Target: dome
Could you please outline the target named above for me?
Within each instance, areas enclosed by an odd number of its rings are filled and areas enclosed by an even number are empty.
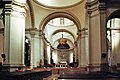
[[[48,6],[51,7],[62,7],[71,6],[79,3],[83,0],[45,0],[47,1],[43,0],[35,0],[36,2],[40,4],[48,7]]]

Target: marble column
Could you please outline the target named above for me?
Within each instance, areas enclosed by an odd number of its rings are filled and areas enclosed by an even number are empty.
[[[44,65],[44,32],[43,34],[42,30],[40,30],[39,35],[40,41],[39,39],[40,43],[39,42],[40,46],[40,60],[43,62],[40,64]]]
[[[77,43],[77,47],[78,59],[78,67],[81,67],[81,44],[80,33],[80,29],[79,32],[76,34],[78,34]]]
[[[31,35],[31,41],[30,39],[31,43],[31,68],[41,67],[40,66],[40,62],[41,52],[40,54],[41,46],[40,41],[39,30],[36,28],[32,28],[30,33]]]
[[[103,1],[98,1],[100,2],[99,7],[99,11],[100,23],[100,27],[99,25],[100,29],[99,27],[100,31],[100,46],[101,52],[100,50],[101,54],[101,71],[108,71],[109,70],[108,63],[108,58],[107,45],[107,32],[106,28],[107,30],[106,21],[106,3]]]
[[[80,32],[80,42],[81,40],[80,44],[81,42],[80,46],[81,50],[80,48],[81,52],[80,50],[81,54],[80,57],[81,61],[80,59],[80,65],[78,66],[82,67],[86,67],[88,64],[88,58],[87,60],[88,56],[87,57],[88,53],[87,50],[88,52],[88,45],[87,47],[88,43],[87,41],[88,41],[87,37],[88,38],[86,30],[88,29],[83,28]]]
[[[4,13],[5,11],[5,22],[4,37],[4,52],[6,59],[3,63],[3,70],[5,71],[9,71],[11,72],[16,70],[20,67],[24,67],[24,44],[25,28],[25,9],[22,7],[18,5],[13,5],[12,2],[9,4],[5,4]]]
[[[106,5],[104,1],[102,0],[103,1],[98,0],[98,3],[97,1],[93,3],[95,4],[93,4],[87,3],[87,11],[89,19],[88,32],[89,30],[89,64],[91,68],[91,70],[100,71],[108,71],[108,60],[107,55],[108,57],[107,52],[107,41],[106,26]],[[95,8],[96,7],[98,8]]]

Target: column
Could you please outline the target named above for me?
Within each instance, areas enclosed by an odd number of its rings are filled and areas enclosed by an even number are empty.
[[[48,64],[51,64],[51,52],[50,45],[51,44],[47,43],[47,56]]]
[[[14,71],[18,68],[20,67],[24,67],[24,44],[25,28],[25,11],[24,7],[22,7],[18,5],[13,5],[11,1],[11,4],[5,4],[4,13],[5,11],[5,22],[4,37],[4,53],[6,57],[6,59],[3,64],[4,69],[2,70],[6,71],[10,71],[10,72]]]
[[[90,9],[89,11],[89,7],[87,11],[88,23],[88,53],[87,57],[88,61],[87,70],[90,71],[91,71],[92,64],[91,59],[91,53],[92,55],[91,50],[90,48],[92,47],[91,42],[91,35],[92,37],[91,30],[91,13],[92,13]]]
[[[81,65],[79,66],[84,67],[86,67],[88,63],[87,64],[88,60],[87,62],[88,58],[87,60],[88,56],[87,58],[88,52],[87,53],[88,49],[88,46],[87,48],[88,43],[87,40],[88,42],[87,38],[87,34],[86,30],[88,29],[84,28],[83,28],[80,33],[81,33],[80,36],[81,46],[80,44],[81,48],[80,46],[81,50],[80,48],[81,52],[81,57],[80,55],[81,59],[80,57],[81,61],[80,59],[81,63],[80,61]]]
[[[40,66],[40,62],[41,64],[40,59],[41,55],[40,54],[41,47],[40,44],[39,31],[37,28],[32,28],[31,31],[31,68],[41,67]]]
[[[39,42],[40,46],[40,60],[42,63],[40,64],[44,65],[44,35],[41,29],[39,33],[40,43]]]
[[[78,67],[81,67],[81,44],[80,33],[80,29],[78,33],[77,32],[78,36],[77,41],[77,45],[78,57]]]
[[[101,52],[100,50],[101,54],[101,71],[108,71],[109,70],[108,65],[108,58],[107,45],[107,33],[106,35],[107,32],[106,27],[107,29],[106,22],[106,3],[103,1],[98,1],[100,2],[99,7],[99,11],[100,23],[100,27],[99,25],[100,29],[99,27],[100,31],[100,46]]]
[[[31,60],[30,65],[31,63],[31,68],[34,68],[35,66],[34,57],[35,59],[34,54],[34,38],[35,34],[31,34],[31,41],[30,39],[31,43]]]
[[[100,71],[107,71],[108,69],[108,65],[107,50],[107,41],[106,26],[106,12],[105,5],[106,7],[104,0],[100,1],[102,0],[97,0],[99,1],[94,4],[90,4],[90,2],[87,3],[87,11],[88,15],[89,19],[88,17],[89,24],[88,22],[89,26],[88,24],[89,38],[88,36],[89,42],[89,68],[90,66],[89,70]],[[96,7],[98,8],[95,8]]]
[[[74,47],[74,52],[73,56],[75,59],[75,64],[77,62],[78,58],[78,53],[77,42],[73,43],[75,44]]]

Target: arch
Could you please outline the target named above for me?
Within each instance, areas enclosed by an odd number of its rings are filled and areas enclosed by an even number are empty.
[[[75,41],[75,38],[74,33],[73,35],[70,31],[63,29],[58,29],[60,30],[56,30],[56,31],[52,33],[52,36],[56,34],[57,33],[62,32],[66,32],[70,34],[70,36],[71,34]]]
[[[67,43],[70,45],[74,46],[74,44],[70,39],[66,38],[63,39],[65,39],[69,42],[72,44]],[[54,42],[52,45],[52,46],[55,45],[56,42],[59,42],[57,41],[61,39],[58,39],[55,41]]]
[[[113,12],[108,16],[107,21],[108,23],[108,19],[109,20],[113,18],[118,18],[119,17],[120,19],[120,9],[117,10]]]
[[[64,17],[69,19],[74,22],[77,27],[78,31],[79,30],[81,26],[79,21],[77,17],[74,15],[67,12],[55,12],[53,13],[52,13],[47,16],[41,21],[43,23],[40,23],[39,29],[44,30],[45,27],[48,22],[52,19],[60,17]]]
[[[34,28],[35,26],[35,21],[34,23],[35,19],[34,21],[34,15],[32,6],[30,1],[28,0],[27,1],[27,3],[29,7],[30,14],[31,16],[30,15],[31,19],[32,24],[31,22],[31,27]]]

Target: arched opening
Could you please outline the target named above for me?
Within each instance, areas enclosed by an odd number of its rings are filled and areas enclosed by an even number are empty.
[[[30,43],[29,39],[25,36],[25,44],[24,57],[24,63],[26,67],[30,67]]]
[[[78,30],[76,25],[73,21],[68,18],[64,17],[56,17],[58,18],[53,18],[49,21],[48,22],[45,26],[43,32],[45,35],[46,40],[49,42],[52,48],[52,51],[45,51],[48,58],[50,55],[52,59],[51,58],[52,61],[50,62],[56,64],[55,65],[55,67],[65,67],[69,66],[74,67],[74,66],[70,64],[73,64],[74,60],[73,61],[74,57],[74,53],[76,55],[74,52],[74,44],[76,43],[74,43],[77,39],[77,32]],[[46,60],[49,62],[51,61],[49,61],[50,59]]]
[[[113,12],[109,17],[107,21],[107,32],[108,46],[108,56],[109,66],[112,67],[116,67],[120,65],[119,62],[120,64],[120,55],[119,57],[120,49],[119,51],[120,43],[120,32],[119,34],[120,30],[120,10],[116,10],[118,11]]]

